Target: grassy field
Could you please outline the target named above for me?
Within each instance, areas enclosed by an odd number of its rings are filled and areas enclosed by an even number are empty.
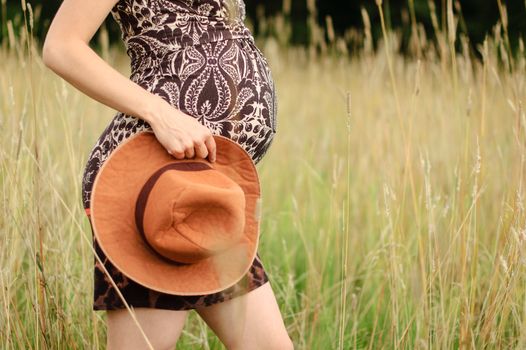
[[[439,45],[434,48],[424,36],[415,36],[412,42],[415,59],[396,54],[400,36],[385,30],[384,39],[373,52],[366,36],[362,50],[345,54],[337,40],[318,55],[315,50],[282,46],[279,40],[257,40],[269,61],[278,91],[278,134],[266,157],[258,164],[263,188],[262,236],[259,250],[277,296],[288,329],[297,349],[526,349],[526,128],[526,62],[523,48],[515,59],[508,54],[506,36],[496,34],[478,49],[484,58],[476,59],[466,49],[467,43],[452,31],[436,32]],[[90,228],[81,206],[81,176],[88,152],[115,112],[82,94],[45,67],[33,42],[23,37],[5,44],[0,51],[0,193],[0,349],[101,349],[105,343],[104,313],[92,311],[93,256]],[[177,349],[222,349],[222,345],[195,313],[191,314]],[[103,57],[125,74],[129,74],[128,59],[120,47],[103,46]],[[456,55],[451,48],[455,41],[462,48]]]

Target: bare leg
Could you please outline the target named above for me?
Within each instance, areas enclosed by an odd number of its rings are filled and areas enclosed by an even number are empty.
[[[255,349],[263,349],[268,350],[277,349],[284,350],[293,349],[293,345],[288,335],[270,283],[268,282],[262,286],[242,296],[223,302],[206,307],[196,308],[197,312],[210,327],[229,350],[240,349],[250,350]]]
[[[189,311],[180,311],[159,309],[143,308],[135,308],[134,310],[138,321],[155,350],[172,350],[175,346],[184,326]],[[130,350],[139,349],[143,350],[149,348],[140,330],[127,309],[107,310],[107,350],[119,350],[123,349]]]

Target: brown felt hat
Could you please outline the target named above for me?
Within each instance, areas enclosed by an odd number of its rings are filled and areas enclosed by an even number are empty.
[[[240,280],[248,271],[256,254],[259,236],[260,186],[256,168],[249,154],[235,142],[223,136],[214,135],[216,146],[216,161],[212,163],[203,158],[177,159],[169,154],[150,130],[135,134],[124,141],[110,154],[96,176],[91,195],[90,217],[96,239],[109,260],[124,274],[138,283],[160,292],[179,295],[197,295],[214,293],[230,287]]]

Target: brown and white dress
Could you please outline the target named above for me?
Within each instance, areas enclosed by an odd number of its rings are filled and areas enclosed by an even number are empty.
[[[259,162],[268,150],[276,133],[277,100],[275,86],[268,63],[262,52],[256,47],[252,33],[245,25],[245,5],[243,0],[233,0],[236,11],[232,12],[226,0],[119,0],[111,10],[111,14],[121,28],[123,41],[131,61],[131,72],[130,79],[151,93],[158,95],[183,112],[196,118],[215,134],[223,135],[235,141],[249,153],[255,163]],[[246,293],[264,284],[269,279],[257,254],[249,271],[239,283],[225,290],[213,294],[194,296],[177,296],[152,290],[135,282],[123,274],[106,258],[92,232],[94,248],[129,305],[136,307],[183,310],[215,304]],[[82,180],[82,196],[83,206],[89,219],[90,196],[94,180],[103,163],[114,149],[127,138],[140,131],[151,129],[150,124],[139,118],[118,111],[95,143],[88,157]],[[95,257],[93,310],[103,310],[125,308],[124,304]]]

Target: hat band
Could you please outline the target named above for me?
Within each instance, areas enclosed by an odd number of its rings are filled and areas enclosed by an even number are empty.
[[[180,265],[186,265],[187,263],[178,262],[170,259],[158,253],[151,245],[146,238],[144,231],[144,213],[148,197],[155,184],[161,175],[167,171],[171,170],[192,171],[198,171],[212,169],[212,167],[205,163],[201,162],[177,162],[175,163],[171,163],[164,166],[157,170],[144,184],[137,198],[135,210],[135,224],[141,236],[148,246],[161,258],[168,262]]]

